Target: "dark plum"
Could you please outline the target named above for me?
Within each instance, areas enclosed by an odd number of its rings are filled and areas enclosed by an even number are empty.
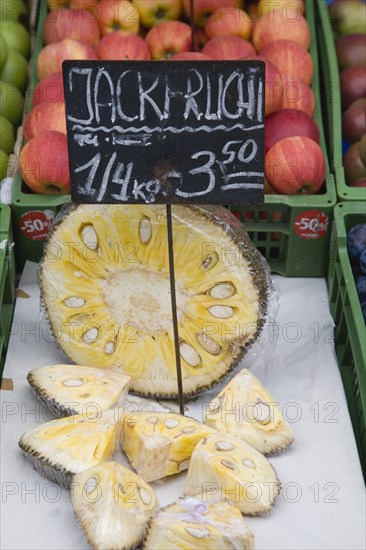
[[[358,224],[350,229],[347,236],[347,246],[349,255],[352,260],[356,260],[360,258],[361,254],[366,250],[366,224]]]
[[[361,255],[360,258],[360,269],[363,275],[366,275],[366,250],[364,250]]]

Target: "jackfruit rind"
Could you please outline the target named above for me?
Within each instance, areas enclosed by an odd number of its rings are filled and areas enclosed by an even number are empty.
[[[132,466],[145,481],[149,482],[178,473],[187,469],[194,448],[198,442],[210,433],[215,433],[214,429],[199,422],[192,418],[174,413],[150,412],[136,412],[125,416],[121,439],[121,448],[127,455]]]
[[[117,409],[110,409],[99,414],[92,413],[76,415],[51,421],[25,432],[19,440],[19,445],[26,457],[40,474],[63,487],[69,488],[73,476],[77,473],[106,461],[113,455],[120,439],[123,415],[122,417]]]
[[[171,309],[166,219],[165,206],[143,205],[80,205],[69,209],[53,229],[40,266],[39,278],[43,304],[58,344],[70,359],[79,364],[116,369],[131,377],[131,390],[141,395],[168,398],[177,396],[176,371]],[[267,313],[269,278],[268,267],[237,219],[224,207],[176,206],[172,208],[176,289],[184,395],[194,395],[225,378],[241,358],[244,350],[258,337]]]
[[[71,498],[76,519],[83,530],[90,545],[97,550],[130,550],[137,547],[143,540],[147,523],[158,509],[159,505],[153,490],[148,484],[133,472],[117,462],[109,462],[95,466],[75,475],[71,487]]]
[[[199,442],[193,451],[185,484],[184,495],[197,496],[201,497],[206,493],[214,493],[223,492],[229,500],[239,508],[243,515],[253,516],[269,514],[280,491],[280,484],[273,466],[264,456],[248,444],[229,434],[218,433],[209,435]]]
[[[65,364],[40,367],[33,369],[28,373],[27,380],[39,399],[59,418],[86,412],[92,408],[99,410],[105,410],[113,406],[122,406],[128,392],[130,377],[126,376],[119,372],[115,372],[110,369],[100,369],[77,365],[71,365]]]
[[[176,502],[161,509],[158,513],[149,523],[146,537],[143,546],[143,550],[155,550],[159,549],[170,550],[182,549],[187,550],[225,550],[234,549],[249,550],[254,549],[254,535],[237,508],[232,504],[220,498],[210,498],[186,497],[180,499]]]
[[[265,389],[257,378],[246,369],[242,369],[207,406],[204,422],[218,431],[228,433],[245,441],[263,454],[272,454],[280,452],[287,448],[294,440],[294,435],[290,424],[284,419],[279,407],[275,401]]]

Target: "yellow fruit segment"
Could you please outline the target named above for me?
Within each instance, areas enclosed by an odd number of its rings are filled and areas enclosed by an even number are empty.
[[[142,542],[147,523],[158,509],[158,502],[152,489],[143,479],[117,462],[108,462],[90,468],[74,476],[71,488],[71,498],[75,515],[89,542],[96,550],[114,549],[121,550],[128,550],[137,546]]]
[[[123,450],[127,455],[132,465],[143,479],[148,482],[178,473],[188,468],[190,458],[195,445],[209,433],[215,433],[213,429],[191,418],[174,413],[142,412],[137,412],[125,416],[121,444]]]
[[[283,416],[278,405],[261,384],[257,378],[246,369],[242,369],[207,406],[204,422],[218,431],[231,434],[247,442],[260,452],[266,454],[281,452],[291,444],[294,440],[292,428]]]
[[[110,409],[99,414],[92,413],[76,415],[52,421],[39,426],[24,433],[19,440],[19,445],[26,457],[41,474],[62,486],[69,487],[74,474],[82,471],[92,466],[97,465],[108,460],[115,451],[120,438],[123,417],[119,414],[118,410]]]
[[[199,442],[193,451],[186,480],[184,494],[193,496],[198,495],[201,499],[205,495],[216,495],[221,492],[225,493],[228,500],[235,504],[244,515],[264,515],[269,513],[280,490],[280,485],[275,470],[267,459],[252,447],[239,439],[228,434],[218,433],[209,435]]]
[[[227,550],[234,549],[249,550],[254,549],[254,537],[250,528],[244,520],[238,508],[221,497],[209,498],[188,497],[180,499],[175,503],[161,509],[149,524],[148,531],[143,546],[143,550],[155,550],[159,549],[170,550],[182,549],[187,550]]]
[[[58,343],[73,362],[90,366],[111,368],[131,377],[131,389],[139,394],[169,397],[177,395],[177,386],[170,292],[169,265],[165,207],[145,205],[109,205],[101,206],[82,205],[70,210],[56,226],[46,247],[40,270],[40,283],[43,302]],[[222,207],[174,206],[172,210],[177,307],[184,393],[189,395],[211,386],[225,376],[241,357],[244,349],[258,337],[266,315],[268,295],[268,273],[263,260],[234,216]]]
[[[43,403],[47,406],[59,417],[90,412],[101,411],[113,406],[121,408],[129,388],[130,378],[119,372],[114,372],[109,369],[99,369],[76,365],[54,365],[36,368],[29,372],[27,380]]]

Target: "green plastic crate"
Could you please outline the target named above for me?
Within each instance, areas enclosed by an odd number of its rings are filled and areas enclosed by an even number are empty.
[[[64,204],[70,200],[69,195],[57,196],[44,195],[27,192],[21,178],[18,172],[14,179],[12,201],[11,207],[13,220],[13,229],[16,248],[16,262],[17,270],[21,271],[24,265],[25,261],[39,262],[42,256],[45,240],[47,239],[49,230],[57,213]]]
[[[323,276],[327,273],[331,214],[336,201],[336,194],[333,176],[328,169],[323,193],[318,195],[299,195],[295,196],[267,195],[264,205],[232,208],[244,223],[253,241],[267,259],[273,272],[288,276]],[[40,260],[44,243],[30,238],[32,234],[24,234],[24,221],[31,228],[28,219],[23,217],[28,213],[38,211],[45,212],[52,217],[50,211],[55,214],[62,204],[70,200],[69,196],[51,197],[26,193],[18,173],[15,179],[15,186],[12,206],[14,214],[14,232],[17,245],[18,269],[22,267],[25,259]],[[321,114],[318,75],[318,57],[314,18],[314,8],[312,0],[306,0],[307,18],[312,31],[311,53],[314,61],[314,74],[313,87],[316,97],[316,109],[315,118],[320,129],[322,150],[326,152]],[[47,12],[46,2],[40,2],[34,61],[30,85],[34,89],[37,83],[36,68],[36,57],[42,46],[42,25]]]
[[[366,482],[366,326],[364,321],[347,250],[347,232],[354,226],[360,223],[366,223],[366,207],[365,203],[347,202],[336,205],[334,212],[334,221],[332,231],[330,263],[328,278],[328,287],[331,311],[336,325],[335,334],[335,347],[345,391],[364,476]]]
[[[341,102],[340,85],[338,64],[333,33],[327,6],[325,0],[315,0],[315,11],[316,29],[319,46],[319,58],[322,69],[321,73],[322,107],[323,114],[325,135],[328,146],[330,163],[335,176],[337,193],[339,201],[358,200],[366,201],[366,189],[351,187],[346,184],[342,156],[342,125]]]
[[[16,248],[16,267],[19,272],[23,269],[25,261],[39,262],[42,256],[44,244],[55,216],[62,206],[71,199],[69,195],[53,196],[32,193],[23,182],[19,170],[15,175],[14,180],[11,206],[13,223],[13,230]],[[43,38],[42,33],[43,23],[48,11],[46,0],[40,0],[38,6],[38,18],[34,49],[30,70],[30,83],[26,95],[24,117],[31,110],[34,91],[38,82],[37,73],[37,57],[43,46]]]
[[[267,260],[273,272],[286,276],[309,277],[325,276],[328,269],[332,211],[336,202],[336,194],[334,177],[329,169],[328,156],[325,142],[320,100],[318,53],[317,39],[315,29],[314,6],[313,0],[306,0],[306,16],[311,29],[312,39],[310,50],[314,64],[314,76],[312,86],[315,94],[316,102],[315,119],[318,125],[320,133],[320,144],[325,155],[327,163],[327,173],[323,193],[315,195],[266,195],[264,205],[234,207],[230,208],[243,222],[254,243]]]
[[[0,379],[2,374],[10,333],[15,295],[15,270],[13,248],[13,243],[11,225],[11,210],[6,204],[0,204]]]

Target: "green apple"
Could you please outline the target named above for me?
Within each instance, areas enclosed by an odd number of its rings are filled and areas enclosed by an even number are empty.
[[[9,49],[9,53],[7,62],[3,68],[0,72],[0,80],[14,84],[23,94],[27,85],[28,79],[28,63],[24,56],[18,52]]]
[[[22,117],[23,108],[24,100],[23,96],[16,86],[10,83],[5,83],[0,80],[0,115],[2,115],[15,126],[19,125],[21,121]]]
[[[0,181],[6,177],[7,170],[9,157],[8,156],[4,151],[0,149]]]
[[[0,0],[0,20],[5,22],[10,21],[14,21],[24,23],[26,24],[28,19],[28,9],[25,3],[21,0]]]
[[[329,11],[333,27],[338,36],[343,36],[355,33],[365,33],[366,31],[365,23],[366,17],[366,3],[362,0],[337,0],[329,6]]]
[[[6,154],[10,154],[13,151],[15,142],[15,138],[13,125],[4,117],[0,115],[0,149],[4,151]]]
[[[8,56],[8,47],[6,42],[4,38],[0,32],[0,72],[6,63]]]
[[[25,58],[29,59],[30,49],[30,35],[28,31],[19,23],[11,21],[6,22],[0,21],[0,32],[5,40],[7,44],[9,50],[13,50],[17,51],[22,54]]]

